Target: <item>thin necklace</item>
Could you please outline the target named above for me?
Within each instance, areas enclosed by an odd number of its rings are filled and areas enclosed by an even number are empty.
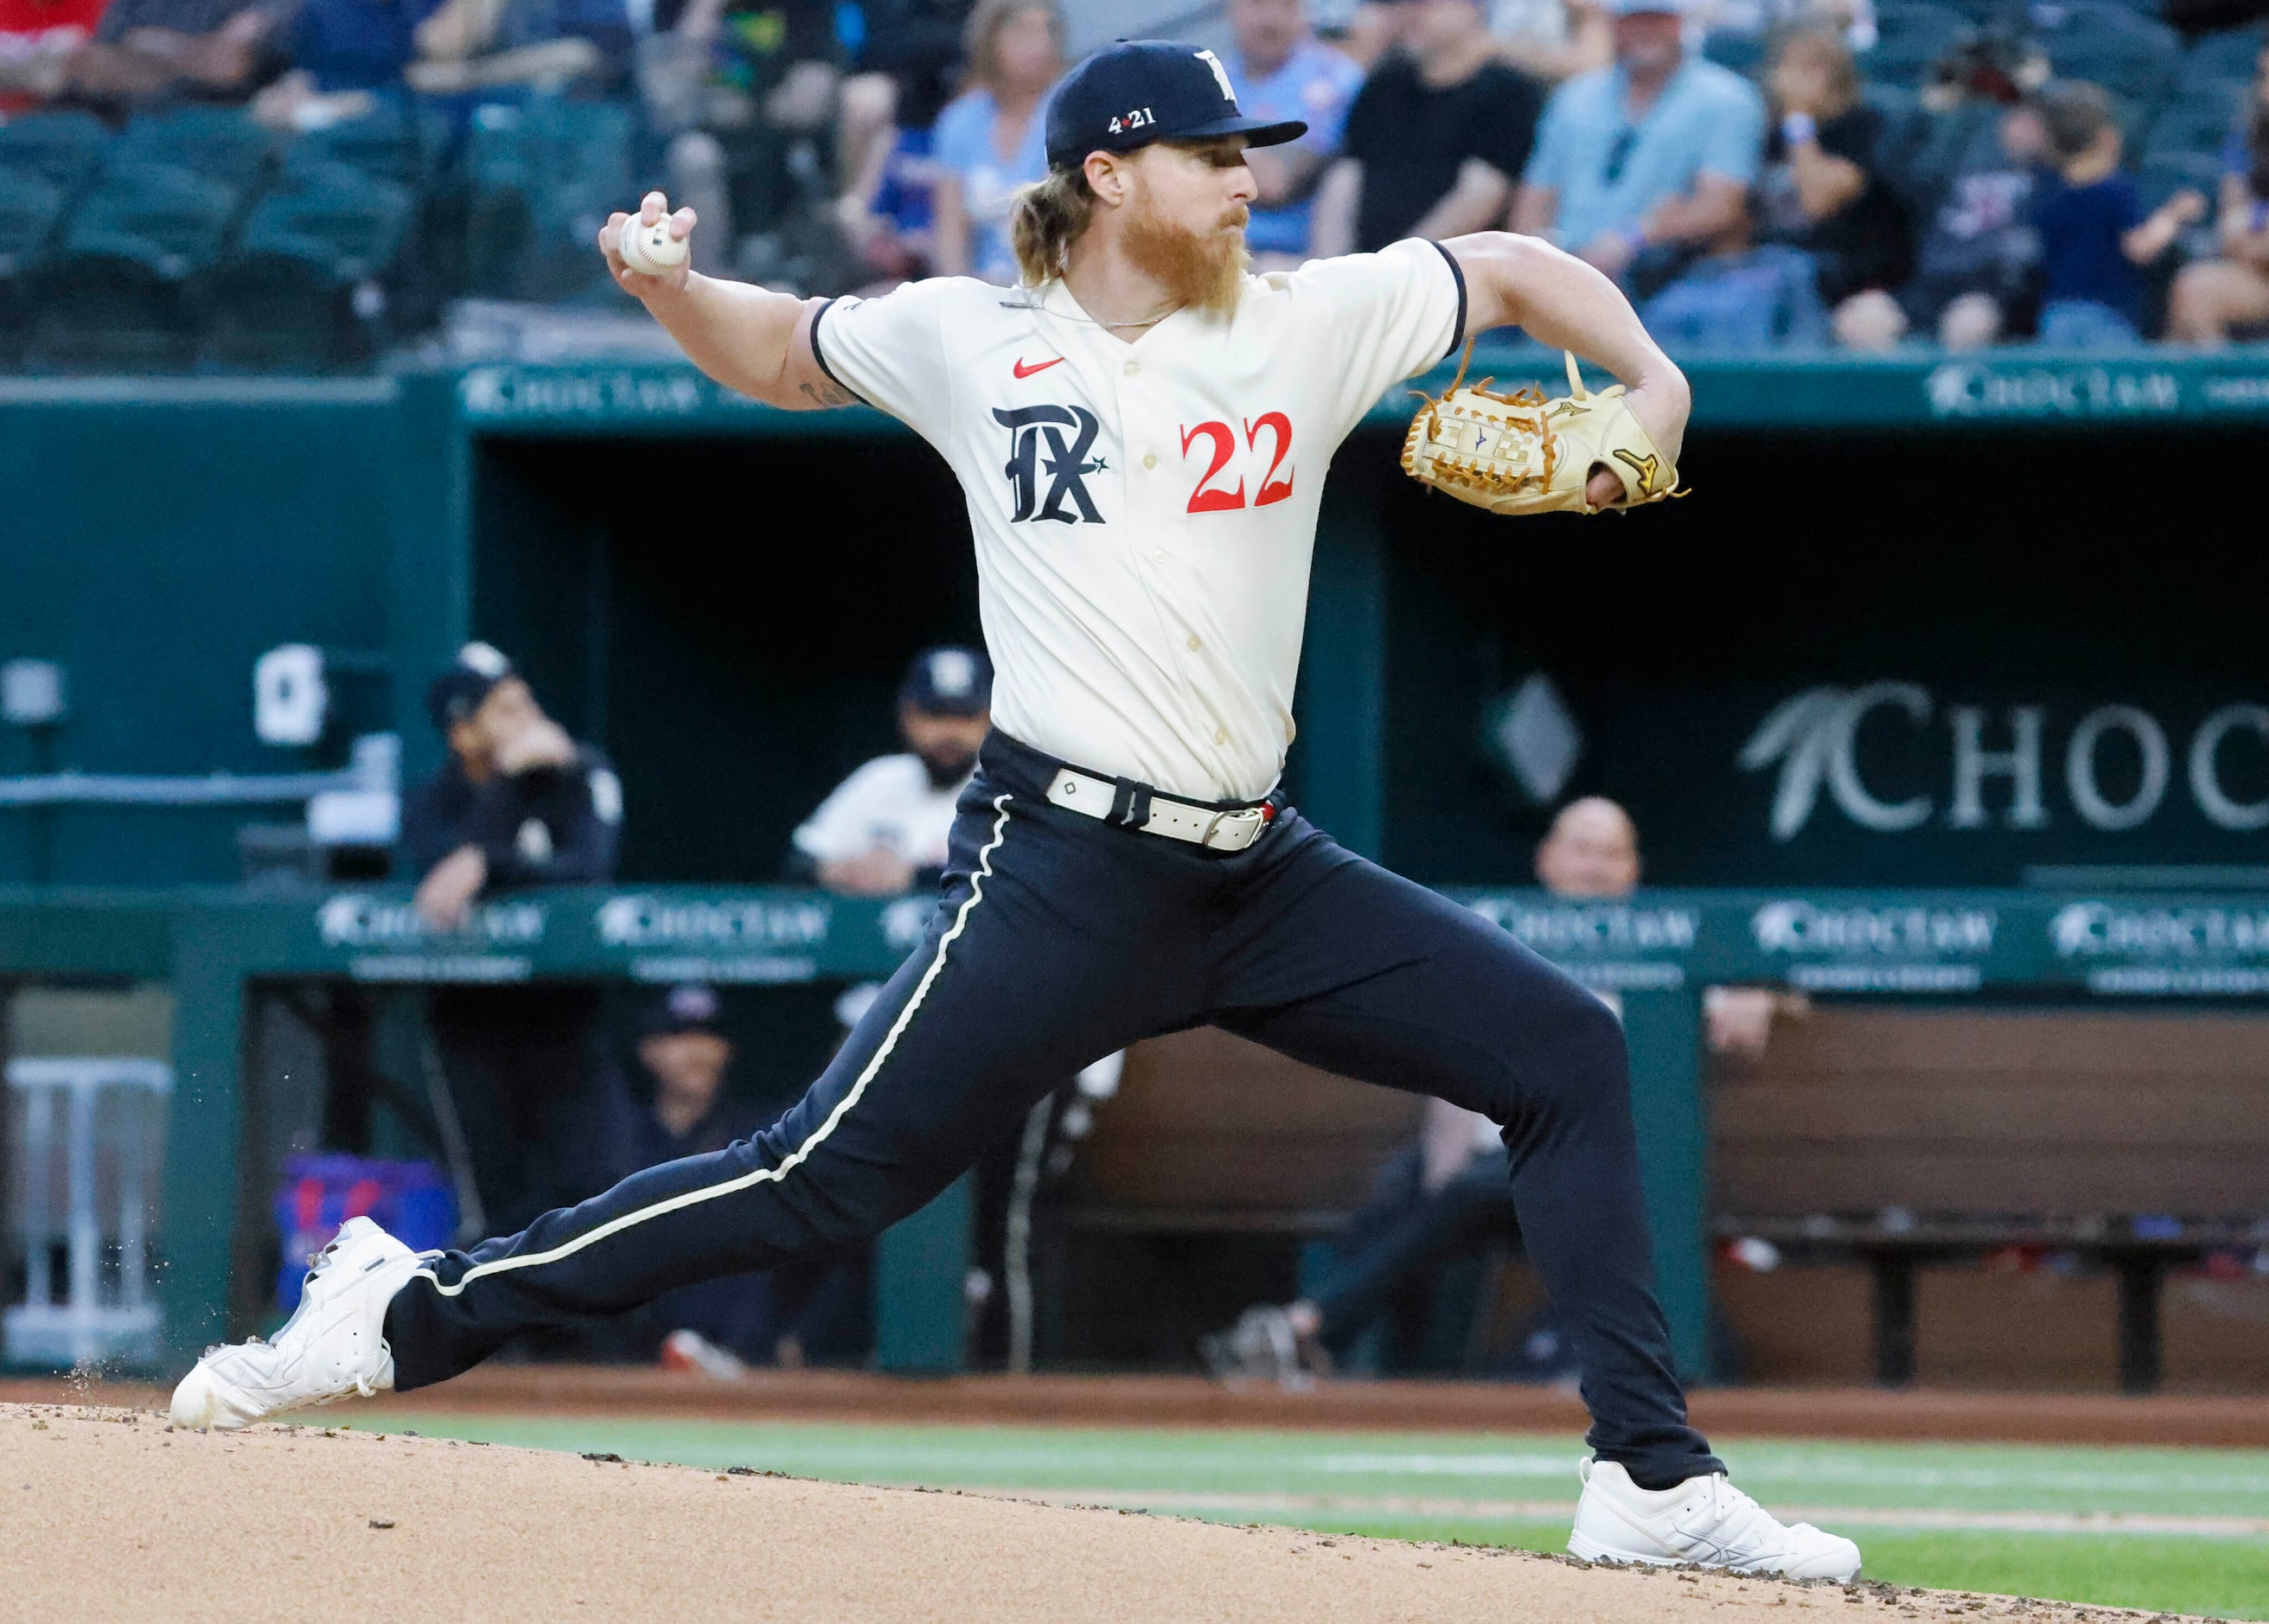
[[[1187,303],[1174,304],[1154,316],[1136,321],[1108,321],[1084,315],[1074,315],[1047,309],[1035,299],[1029,298],[1021,302],[1003,302],[1002,308],[1021,308],[1035,314],[1046,314],[1059,319],[1080,321],[1106,328],[1143,328],[1156,325],[1186,307]],[[1038,289],[1023,290],[1028,293],[1036,293]]]

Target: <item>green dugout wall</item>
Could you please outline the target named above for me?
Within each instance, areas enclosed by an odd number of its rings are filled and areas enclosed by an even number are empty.
[[[1704,1351],[1704,1120],[1694,1078],[1698,988],[1721,978],[1885,995],[2257,996],[2269,987],[2258,916],[2236,892],[2269,880],[2269,700],[2257,628],[2269,565],[2244,503],[2269,420],[2269,353],[2220,355],[1696,365],[1690,500],[1631,518],[1506,526],[1410,488],[1393,466],[1407,401],[1385,401],[1336,461],[1319,528],[1291,785],[1307,811],[1347,842],[1444,888],[1517,885],[1548,806],[1585,790],[1616,794],[1637,809],[1655,881],[1786,892],[1660,892],[1616,910],[1556,909],[1496,890],[1478,897],[1515,930],[1622,998],[1635,1056],[1665,1294],[1690,1369]],[[825,916],[777,980],[868,975],[898,956],[882,913],[742,887],[774,878],[791,825],[852,764],[889,743],[889,693],[913,646],[978,631],[958,495],[928,448],[875,413],[782,414],[736,399],[684,367],[488,365],[358,380],[0,380],[0,656],[55,659],[70,674],[70,712],[59,729],[0,728],[0,785],[68,770],[172,775],[285,772],[337,764],[347,731],[302,751],[259,745],[249,728],[251,662],[279,642],[314,642],[392,672],[352,699],[351,727],[398,731],[412,778],[439,753],[418,703],[424,680],[472,634],[512,648],[562,718],[615,754],[628,787],[625,894],[700,900],[776,957],[773,933]],[[244,987],[264,976],[358,977],[362,948],[324,937],[321,902],[260,903],[222,890],[243,809],[0,804],[1,885],[0,976],[171,981],[180,1081],[168,1188],[169,1332],[185,1350],[218,1332],[237,1214]],[[885,1272],[886,1357],[934,1364],[960,1310],[947,1213]],[[635,949],[595,925],[609,899],[565,895],[533,904],[543,924],[514,973],[639,981]],[[1970,896],[1825,894],[1851,881],[2047,887]],[[1555,358],[1483,354],[1475,371],[1556,385]],[[2128,886],[2191,887],[2189,901],[2136,901]],[[1560,742],[1509,764],[1510,734]],[[483,959],[485,939],[439,955]]]
[[[692,978],[743,985],[783,985],[883,974],[918,940],[925,912],[920,901],[861,902],[787,889],[565,890],[492,904],[459,936],[426,934],[400,890],[349,890],[272,901],[216,892],[0,891],[0,978],[169,983],[174,995],[174,1093],[161,1238],[167,1346],[177,1357],[257,1325],[231,1322],[232,1287],[270,1192],[253,1186],[246,1079],[249,995],[258,986],[307,978],[377,986],[573,979],[647,985]],[[1643,892],[1627,903],[1575,904],[1531,892],[1463,890],[1457,898],[1620,1003],[1629,1039],[1659,1281],[1684,1370],[1709,1376],[1708,1131],[1698,1074],[1702,989],[1718,983],[1781,985],[1813,993],[1973,1003],[2041,999],[2114,1007],[2188,1000],[2250,1003],[2269,995],[2269,904],[2236,897],[2012,892]],[[959,1361],[969,1207],[959,1187],[885,1236],[879,1265],[878,1355],[887,1369],[951,1369]]]
[[[1308,809],[1349,843],[1434,883],[1519,883],[1545,808],[1577,792],[1614,794],[1638,811],[1654,879],[1681,884],[2018,883],[2039,867],[2257,867],[2269,772],[2254,616],[2269,574],[2244,499],[2269,415],[2269,353],[2092,360],[2015,350],[1977,360],[1695,364],[1689,500],[1630,518],[1505,525],[1417,490],[1393,469],[1406,399],[1386,400],[1331,469],[1315,565],[1292,783]],[[625,876],[643,882],[760,882],[776,878],[791,826],[850,765],[890,743],[889,694],[912,647],[979,631],[965,520],[950,476],[914,437],[871,411],[787,415],[746,402],[682,367],[489,365],[361,380],[0,380],[0,466],[13,496],[0,533],[0,657],[58,660],[70,675],[70,713],[58,729],[0,728],[0,775],[277,773],[338,764],[351,732],[392,725],[413,778],[437,757],[418,701],[425,677],[477,633],[514,651],[563,719],[615,753],[630,794]],[[0,883],[227,883],[240,812],[0,804]],[[314,642],[391,672],[358,683],[335,735],[307,750],[260,745],[249,727],[252,661],[284,641]],[[1509,701],[1540,675],[1571,739],[1561,770],[1516,782],[1499,737]],[[1478,372],[1555,382],[1550,357],[1482,354]],[[2191,757],[2211,732],[2203,800]]]

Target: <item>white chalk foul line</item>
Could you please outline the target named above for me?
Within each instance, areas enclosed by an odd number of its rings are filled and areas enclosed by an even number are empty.
[[[1430,1496],[1353,1496],[1134,1491],[1123,1489],[1003,1489],[974,1491],[1062,1505],[1096,1505],[1169,1513],[1261,1517],[1419,1517],[1477,1521],[1554,1521],[1572,1519],[1573,1501],[1480,1500]],[[1948,1510],[1876,1508],[1778,1506],[1771,1508],[1784,1521],[1803,1521],[1830,1527],[1868,1527],[1923,1531],[2251,1539],[2269,1537],[2269,1518],[2021,1510]]]

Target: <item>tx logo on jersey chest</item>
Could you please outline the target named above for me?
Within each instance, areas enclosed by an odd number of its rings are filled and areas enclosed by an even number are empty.
[[[993,417],[1011,433],[1010,458],[1004,469],[1012,487],[1012,521],[1046,520],[1067,523],[1104,523],[1084,484],[1085,476],[1108,469],[1104,457],[1090,455],[1101,427],[1096,415],[1082,408],[1046,404],[1011,409],[994,409]]]

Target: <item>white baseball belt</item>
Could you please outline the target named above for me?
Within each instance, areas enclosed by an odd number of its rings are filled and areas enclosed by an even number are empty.
[[[1051,780],[1046,797],[1053,804],[1093,818],[1220,852],[1237,853],[1249,848],[1267,827],[1275,814],[1266,804],[1219,808],[1174,800],[1154,791],[1138,790],[1122,808],[1119,785],[1067,766],[1060,769]],[[1148,815],[1138,823],[1130,816],[1148,797]]]

